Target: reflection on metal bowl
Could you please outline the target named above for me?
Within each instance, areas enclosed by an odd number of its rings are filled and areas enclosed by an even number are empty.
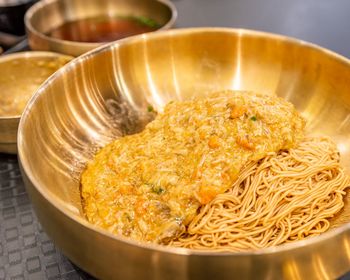
[[[20,116],[26,104],[30,98],[45,80],[58,69],[72,59],[72,57],[50,52],[23,52],[15,54],[0,56],[0,90],[1,94],[0,99],[0,152],[12,153],[16,153],[17,149],[17,132]]]
[[[43,0],[31,7],[26,14],[25,21],[30,47],[34,50],[48,50],[75,56],[77,56],[101,45],[103,43],[80,41],[71,41],[73,36],[69,36],[64,39],[51,37],[49,33],[62,26],[80,20],[88,21],[92,19],[112,19],[116,17],[132,17],[136,19],[141,19],[142,22],[154,21],[157,25],[157,29],[162,30],[172,27],[177,17],[177,13],[174,5],[169,0],[70,0]],[[87,30],[94,30],[90,28],[81,28],[82,23],[80,23],[79,33],[83,32]],[[97,31],[101,30],[96,23],[92,25]],[[86,39],[92,35],[81,36]]]
[[[19,157],[24,178],[38,216],[43,226],[55,242],[72,261],[93,275],[106,279],[225,279],[234,277],[238,279],[250,278],[293,279],[297,278],[314,279],[338,277],[350,269],[349,236],[350,205],[347,198],[346,207],[340,216],[333,220],[334,229],[317,237],[276,247],[251,252],[218,254],[144,244],[113,235],[88,223],[81,212],[79,185],[80,172],[96,150],[118,136],[139,131],[147,123],[140,112],[144,112],[149,104],[158,109],[170,100],[181,99],[223,89],[239,89],[279,95],[292,102],[308,121],[308,129],[315,133],[321,132],[332,137],[337,143],[342,154],[345,166],[350,169],[350,124],[349,120],[350,106],[350,61],[322,48],[300,41],[277,35],[245,30],[214,28],[200,28],[158,32],[123,40],[95,50],[77,59],[52,77],[40,89],[25,111],[21,120],[18,139]]]

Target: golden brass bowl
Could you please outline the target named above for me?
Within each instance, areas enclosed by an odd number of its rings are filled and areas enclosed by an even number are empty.
[[[176,7],[168,0],[41,0],[30,8],[25,15],[25,23],[30,47],[34,50],[48,51],[52,51],[74,56],[78,56],[103,44],[102,43],[84,42],[77,42],[53,38],[47,35],[48,32],[69,21],[89,18],[99,16],[106,16],[110,17],[119,16],[125,16],[146,17],[156,21],[161,26],[159,30],[169,29],[175,22],[177,15]]]
[[[65,62],[72,59],[71,57],[51,52],[21,52],[8,55],[0,56],[0,74],[1,72],[0,81],[0,91],[6,90],[8,86],[12,88],[27,88],[32,91],[28,93],[33,95],[37,88],[33,89],[32,90],[33,84],[37,84],[36,79],[44,80],[50,76],[55,70],[48,69],[45,73],[48,76],[43,76],[43,66],[61,59]],[[11,153],[17,153],[17,131],[20,118],[20,114],[12,114],[8,115],[0,115],[0,152]],[[0,106],[5,106],[1,99],[6,96],[10,99],[8,92],[0,92]]]
[[[18,142],[19,157],[24,179],[40,222],[53,240],[73,262],[96,277],[103,279],[214,279],[332,279],[350,270],[350,206],[348,199],[345,209],[340,216],[333,220],[334,228],[318,237],[252,252],[218,254],[144,244],[113,235],[87,222],[81,210],[79,187],[79,176],[86,163],[98,148],[118,136],[139,131],[146,124],[142,114],[151,103],[157,110],[170,100],[181,99],[223,89],[239,89],[279,95],[292,102],[307,119],[310,132],[328,134],[337,142],[346,168],[350,169],[350,62],[337,54],[308,43],[278,35],[238,29],[210,28],[198,28],[166,31],[133,37],[100,48],[78,58],[59,71],[42,86],[25,110],[20,123]]]

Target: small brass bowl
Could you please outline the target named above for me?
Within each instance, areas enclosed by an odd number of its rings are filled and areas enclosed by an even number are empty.
[[[21,52],[0,57],[0,130],[0,152],[13,153],[17,153],[17,131],[21,113],[27,100],[33,95],[41,83],[45,81],[49,76],[57,70],[57,68],[72,59],[72,57],[50,52]],[[19,94],[15,97],[14,93],[17,87]],[[14,102],[16,98],[18,103]],[[26,90],[30,90],[27,94]]]
[[[175,7],[170,1],[164,0],[70,0],[42,0],[30,8],[27,12],[25,18],[25,23],[30,47],[34,50],[48,51],[52,51],[74,56],[78,56],[103,44],[104,43],[85,42],[81,42],[59,39],[48,36],[49,32],[67,22],[96,17],[112,17],[121,16],[144,17],[154,20],[160,26],[158,30],[168,29],[173,26],[177,16],[177,12]]]

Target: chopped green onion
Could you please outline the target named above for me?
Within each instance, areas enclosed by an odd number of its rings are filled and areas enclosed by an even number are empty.
[[[250,119],[250,120],[255,121],[257,120],[256,116],[252,116]]]
[[[150,112],[154,112],[154,110],[153,106],[149,105],[147,107],[147,111]]]
[[[153,186],[152,188],[152,192],[153,192],[159,195],[165,192],[165,190],[161,187],[157,186]]]
[[[149,27],[154,28],[159,28],[160,26],[161,25],[154,20],[150,18],[142,16],[138,16],[134,18],[137,19],[135,20],[142,24]]]
[[[131,216],[129,215],[131,214],[125,213],[124,214],[125,216],[128,221],[131,222],[133,220]]]

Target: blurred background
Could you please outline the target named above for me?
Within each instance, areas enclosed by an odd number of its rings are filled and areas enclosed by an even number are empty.
[[[208,26],[212,26],[243,28],[252,29],[282,34],[309,41],[330,49],[350,58],[350,22],[349,17],[350,5],[350,1],[346,0],[295,0],[291,1],[287,0],[219,0],[215,1],[209,0],[172,0],[178,11],[178,18],[174,28]],[[25,32],[23,22],[23,17],[25,12],[32,4],[39,0],[0,0],[0,45],[3,49],[7,49],[20,41]],[[17,37],[10,37],[7,35],[14,35]]]

